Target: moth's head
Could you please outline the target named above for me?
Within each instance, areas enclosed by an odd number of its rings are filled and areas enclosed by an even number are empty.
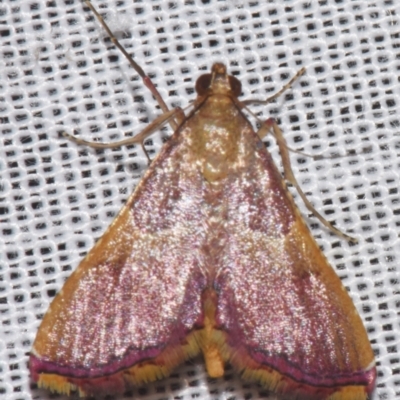
[[[198,95],[201,96],[215,94],[219,93],[222,94],[231,95],[237,98],[241,93],[241,84],[239,80],[232,76],[227,74],[226,66],[221,63],[216,63],[212,66],[211,73],[206,74],[202,75],[197,79],[195,88]]]

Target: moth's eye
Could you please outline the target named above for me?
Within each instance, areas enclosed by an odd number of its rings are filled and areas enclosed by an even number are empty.
[[[210,74],[204,74],[199,77],[196,82],[195,88],[198,95],[204,95],[209,88],[210,87],[212,75]]]
[[[241,83],[239,80],[232,76],[229,76],[229,81],[231,89],[233,93],[236,97],[240,96],[241,92]]]

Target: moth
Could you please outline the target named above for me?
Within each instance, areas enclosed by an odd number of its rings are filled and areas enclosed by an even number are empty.
[[[223,376],[226,363],[230,363],[246,379],[257,381],[273,392],[295,399],[365,400],[374,388],[376,373],[374,357],[364,326],[346,290],[311,235],[260,136],[271,130],[277,140],[283,160],[285,178],[294,184],[310,209],[315,211],[302,192],[291,171],[287,147],[276,121],[268,120],[257,133],[243,113],[251,102],[240,101],[241,83],[220,63],[213,64],[210,73],[198,77],[196,84],[197,98],[187,116],[180,110],[168,110],[155,88],[139,66],[128,56],[131,63],[160,103],[165,112],[133,141],[140,142],[151,132],[170,121],[176,125],[175,132],[155,159],[115,220],[71,276],[53,301],[40,326],[30,357],[31,378],[41,387],[67,394],[77,390],[81,396],[124,392],[126,388],[166,377],[181,362],[202,353],[209,376],[216,378]],[[91,4],[86,1],[110,35],[116,46],[120,45]],[[293,83],[294,79],[280,91],[265,102],[270,101]],[[324,224],[330,226],[318,213]]]

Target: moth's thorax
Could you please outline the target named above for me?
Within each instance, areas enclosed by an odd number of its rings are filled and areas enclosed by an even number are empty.
[[[193,117],[190,126],[188,134],[191,144],[192,153],[197,158],[197,162],[206,181],[212,184],[218,183],[225,178],[232,172],[242,156],[241,144],[243,143],[243,134],[252,129],[249,123],[243,117],[231,96],[220,94],[216,94],[207,97]]]

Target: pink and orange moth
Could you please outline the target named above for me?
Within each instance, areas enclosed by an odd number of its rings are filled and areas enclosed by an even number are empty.
[[[227,74],[224,64],[214,64],[210,73],[200,77],[196,82],[197,97],[187,117],[179,110],[168,111],[155,88],[134,61],[128,58],[166,112],[134,141],[139,141],[171,119],[176,126],[175,133],[164,146],[115,220],[58,293],[43,319],[30,356],[31,377],[41,387],[67,394],[77,390],[81,396],[122,392],[131,385],[138,385],[165,377],[181,362],[202,353],[210,377],[222,377],[227,361],[247,379],[258,381],[271,391],[298,399],[365,400],[373,390],[376,374],[374,356],[363,324],[346,290],[313,239],[260,137],[268,129],[272,129],[281,150],[286,179],[295,185],[304,197],[290,169],[287,147],[276,122],[269,120],[257,135],[242,112],[250,102],[239,102],[241,87],[239,80]],[[90,3],[86,2],[105,26],[104,22]]]

